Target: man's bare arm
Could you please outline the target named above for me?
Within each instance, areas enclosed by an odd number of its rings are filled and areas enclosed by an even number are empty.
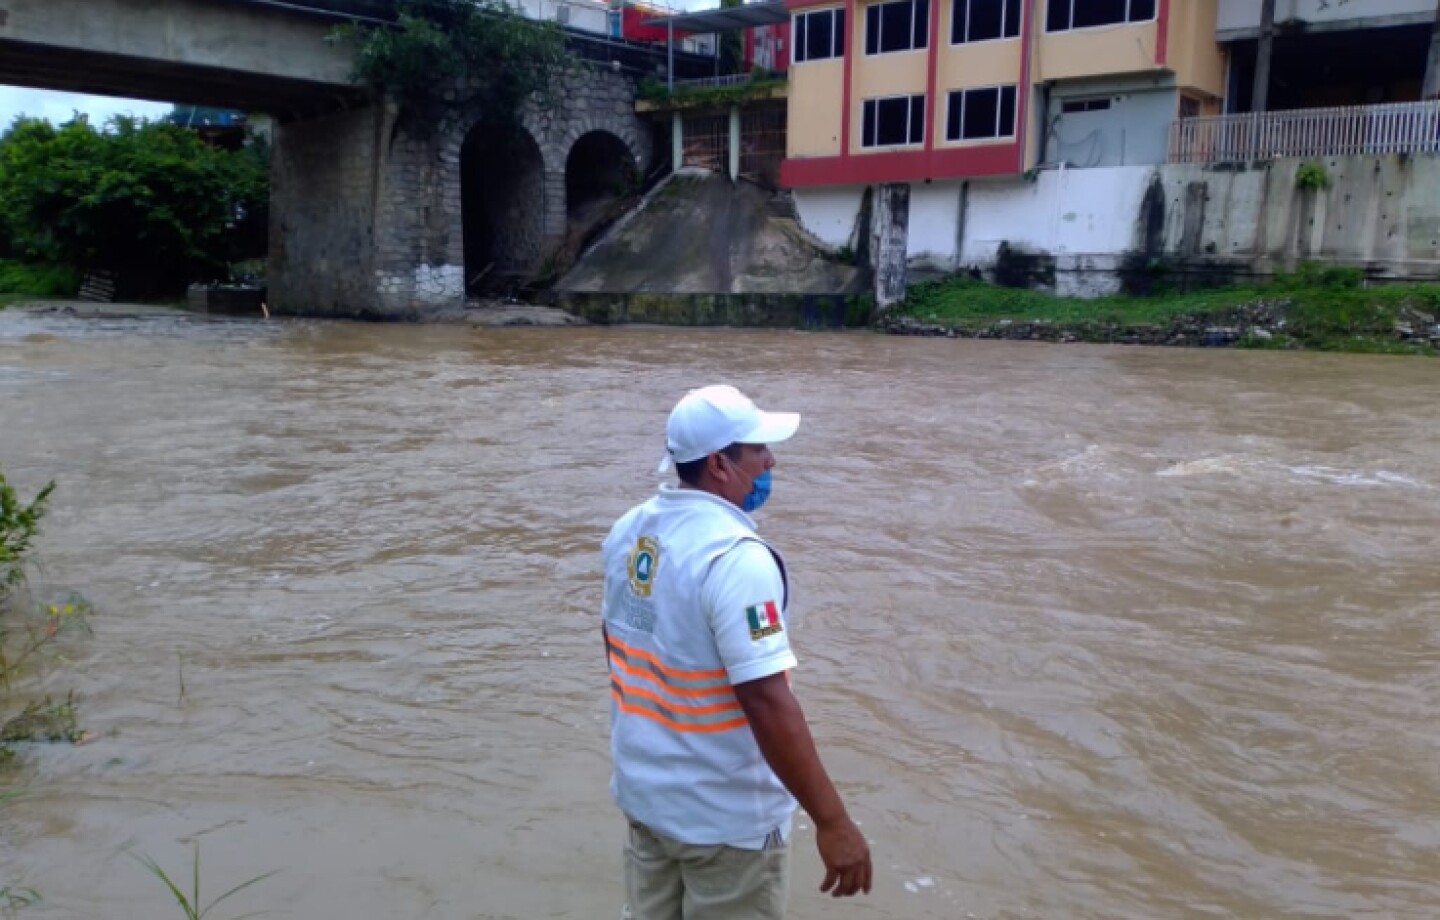
[[[784,673],[736,685],[734,690],[767,763],[816,824],[817,845],[827,873],[820,889],[840,898],[871,890],[872,868],[868,845],[863,835],[851,820],[820,759],[801,706],[790,689]]]

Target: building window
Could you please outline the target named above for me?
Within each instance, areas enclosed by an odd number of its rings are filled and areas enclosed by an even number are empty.
[[[871,55],[928,48],[929,0],[895,0],[866,6],[866,54]]]
[[[1201,108],[1201,104],[1200,100],[1193,97],[1181,96],[1179,104],[1179,118],[1183,120],[1197,118],[1200,116]]]
[[[1109,110],[1111,106],[1111,98],[1105,98],[1068,100],[1062,103],[1061,110],[1063,114],[1071,114]]]
[[[795,62],[801,62],[844,57],[845,13],[843,9],[833,9],[795,15],[794,21],[794,38]]]
[[[862,147],[883,147],[924,143],[925,96],[920,94],[864,100],[863,107]]]
[[[953,0],[951,43],[956,44],[1013,38],[1020,34],[1023,0]]]
[[[951,141],[996,139],[1014,137],[1015,131],[1017,90],[1015,86],[950,91],[948,98],[947,125],[946,139]]]
[[[1048,32],[1058,32],[1085,28],[1150,21],[1156,17],[1156,0],[1049,0],[1046,27]]]

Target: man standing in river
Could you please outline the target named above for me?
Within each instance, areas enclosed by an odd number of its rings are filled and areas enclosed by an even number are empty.
[[[788,671],[797,665],[786,634],[787,582],[781,557],[758,537],[750,514],[768,499],[774,458],[769,445],[788,440],[799,427],[799,414],[763,412],[732,386],[711,386],[689,392],[669,414],[662,472],[675,465],[680,482],[626,513],[613,527],[603,545],[605,576],[603,618],[612,693],[612,795],[630,822],[625,856],[626,914],[636,920],[743,920],[783,918],[788,891],[789,840],[797,798],[814,822],[825,876],[820,890],[839,897],[870,891],[872,870],[867,842],[847,813],[820,760],[803,713],[789,686]]]

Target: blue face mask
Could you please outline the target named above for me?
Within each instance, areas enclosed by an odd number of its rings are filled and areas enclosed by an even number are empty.
[[[763,506],[770,496],[772,489],[771,471],[767,470],[751,480],[752,484],[751,489],[741,503],[741,509],[747,513],[754,512]],[[744,475],[737,465],[727,457],[725,459],[739,472]]]
[[[756,511],[765,504],[771,493],[772,486],[771,473],[767,470],[752,481],[752,487],[742,503],[742,510],[748,513]]]

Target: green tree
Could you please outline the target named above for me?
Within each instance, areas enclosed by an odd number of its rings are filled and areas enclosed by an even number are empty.
[[[503,0],[398,0],[398,20],[394,27],[346,26],[337,32],[334,39],[357,44],[355,76],[401,104],[402,110],[425,116],[444,103],[478,103],[490,123],[514,125],[527,101],[552,99],[556,78],[570,67],[563,31],[556,23],[528,19]]]
[[[263,253],[264,225],[268,218],[268,166],[261,145],[233,153],[208,146],[193,132],[166,122],[146,123],[118,116],[99,131],[82,119],[57,128],[44,121],[19,119],[0,140],[0,213],[4,214],[11,253],[25,260],[115,271],[127,294],[151,295],[176,291],[191,281],[222,277],[228,262],[253,253],[245,251],[259,245]]]

